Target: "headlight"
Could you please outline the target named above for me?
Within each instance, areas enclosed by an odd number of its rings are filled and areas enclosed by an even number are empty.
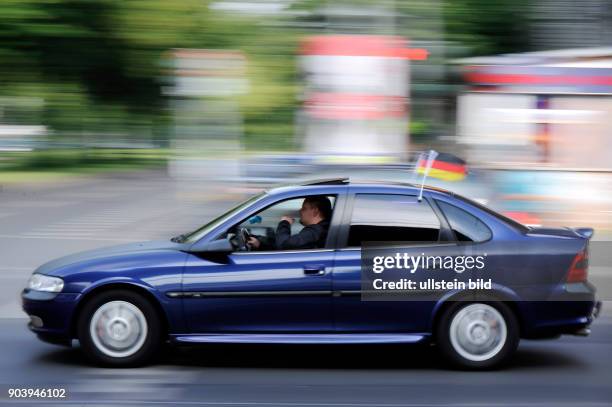
[[[27,285],[27,288],[32,290],[48,292],[59,292],[63,289],[64,283],[62,279],[57,277],[53,277],[40,274],[34,273],[30,278]]]

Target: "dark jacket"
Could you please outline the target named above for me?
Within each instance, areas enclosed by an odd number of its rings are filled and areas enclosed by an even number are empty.
[[[288,221],[284,220],[278,223],[276,231],[276,246],[278,250],[297,249],[308,249],[321,248],[325,247],[329,226],[329,222],[325,220],[313,225],[306,226],[297,234],[291,237],[291,225]]]

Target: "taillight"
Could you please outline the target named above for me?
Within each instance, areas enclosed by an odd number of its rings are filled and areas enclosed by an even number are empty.
[[[570,283],[587,282],[588,262],[588,249],[585,249],[577,254],[573,260],[569,270],[567,277],[566,282]]]

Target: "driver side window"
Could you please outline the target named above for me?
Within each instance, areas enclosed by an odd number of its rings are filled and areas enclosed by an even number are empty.
[[[240,231],[246,231],[250,235],[256,237],[262,244],[256,251],[268,251],[281,250],[276,245],[276,236],[277,228],[283,216],[288,216],[294,218],[294,222],[290,225],[290,232],[291,236],[298,235],[305,226],[300,222],[300,211],[306,197],[298,197],[285,200],[275,203],[258,212],[251,215],[233,227],[225,234],[237,249],[237,251],[244,251],[244,247],[240,248]],[[335,206],[336,196],[325,196],[331,202],[332,214]],[[328,225],[331,221],[331,218],[326,220]]]
[[[304,198],[298,198],[279,202],[265,209],[250,217],[238,225],[238,227],[247,228],[250,234],[264,236],[269,235],[273,235],[282,216],[289,215],[297,220],[292,224],[291,229],[292,234],[299,233],[303,226],[299,221],[299,212]]]

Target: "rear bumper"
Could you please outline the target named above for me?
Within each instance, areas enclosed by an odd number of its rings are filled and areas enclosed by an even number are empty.
[[[523,338],[540,338],[553,337],[565,334],[585,336],[590,333],[589,327],[601,312],[602,302],[596,299],[596,289],[591,283],[570,283],[562,286],[546,301],[523,302],[524,329]]]
[[[22,293],[22,307],[24,311],[30,318],[28,328],[36,334],[41,340],[52,343],[57,344],[69,345],[72,339],[71,330],[71,324],[72,318],[81,294],[75,293],[51,293],[39,292],[25,289]]]
[[[602,305],[602,301],[596,301],[594,306],[591,312],[591,316],[588,318],[589,322],[584,327],[569,331],[563,333],[579,336],[589,336],[591,332],[590,325],[599,315]]]
[[[602,305],[602,301],[596,301],[595,305],[591,314],[591,318],[592,320],[596,319],[599,315],[601,311]]]

